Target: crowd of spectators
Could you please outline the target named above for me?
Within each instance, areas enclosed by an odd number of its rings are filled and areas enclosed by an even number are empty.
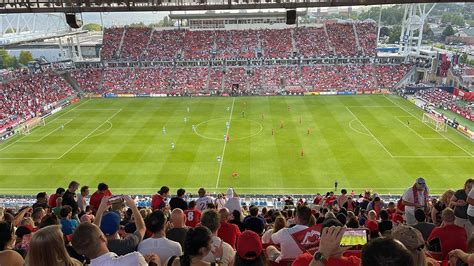
[[[328,37],[323,27],[299,27],[295,29],[295,39],[297,40],[296,44],[298,51],[301,56],[306,57],[327,56],[334,55],[334,52],[328,41]]]
[[[118,48],[119,50],[121,40],[125,29],[123,28],[117,27],[119,28],[107,28],[104,30],[103,37],[103,45],[101,51],[101,58],[104,60],[108,60],[116,58],[119,58],[119,53]]]
[[[125,29],[125,33],[121,50],[120,55],[122,59],[136,61],[142,58],[142,54],[145,50],[149,42],[152,30],[151,28],[137,27],[139,28],[131,27]]]
[[[204,188],[200,188],[195,196],[180,188],[173,197],[169,188],[163,185],[153,197],[151,207],[138,207],[135,198],[127,195],[114,196],[108,185],[101,182],[91,196],[88,187],[73,181],[65,188],[58,188],[49,198],[46,192],[38,193],[34,204],[16,210],[2,207],[0,211],[0,264],[5,265],[131,265],[266,265],[274,263],[281,265],[361,265],[380,266],[385,265],[432,266],[473,262],[474,240],[471,236],[474,219],[474,179],[468,179],[462,188],[456,191],[448,190],[438,198],[431,196],[427,181],[419,176],[396,201],[384,202],[379,195],[370,191],[363,191],[360,195],[343,189],[338,193],[315,194],[312,199],[295,199],[287,197],[283,208],[260,208],[254,205],[245,205],[234,189],[230,188],[224,193],[212,198]],[[367,243],[352,244],[341,249],[341,240],[345,233],[359,231]]]
[[[380,88],[393,88],[409,71],[413,66],[408,64],[400,64],[396,65],[377,65],[375,69],[377,78],[377,83]]]
[[[344,65],[310,65],[306,66],[288,65],[279,65],[244,67],[180,67],[124,68],[88,69],[72,72],[72,76],[77,82],[81,89],[86,92],[102,94],[107,93],[131,93],[140,94],[163,93],[192,93],[209,93],[213,91],[231,91],[237,84],[240,89],[253,91],[257,94],[269,92],[276,92],[282,89],[297,90],[297,88],[314,91],[345,90],[355,91],[370,90],[381,88],[390,88],[400,81],[406,74],[409,69],[409,65],[380,65],[358,64],[346,64]]]
[[[376,27],[375,23],[368,21],[354,23],[350,22],[327,22],[323,25],[318,27],[304,27],[277,29],[265,29],[213,30],[164,30],[148,28],[109,28],[104,31],[103,46],[101,53],[102,59],[107,60],[119,58],[127,60],[165,60],[182,59],[205,60],[213,58],[229,59],[253,58],[260,56],[267,58],[288,58],[298,55],[304,57],[312,57],[337,55],[344,56],[354,56],[363,54],[375,57],[376,49]],[[358,38],[361,50],[359,53],[356,38]]]
[[[358,54],[355,35],[353,25],[352,23],[327,23],[326,26],[329,39],[328,39],[331,46],[334,47],[337,54],[345,56],[355,56]],[[359,36],[359,39],[365,38],[365,36]]]
[[[48,72],[38,74],[33,74],[19,75],[16,79],[12,79],[5,83],[0,83],[0,129],[10,126],[13,123],[31,118],[45,113],[56,107],[57,102],[75,94],[71,86],[59,76],[52,72]]]
[[[357,33],[360,46],[362,49],[365,55],[371,56],[375,56],[376,55],[377,35],[377,24],[373,21],[362,21],[364,22],[355,23]]]
[[[455,105],[454,101],[456,97],[452,94],[444,90],[436,88],[430,88],[432,89],[420,90],[415,93],[415,96],[436,107],[439,108],[443,107],[448,108],[448,106]]]
[[[94,92],[98,90],[100,88],[103,71],[102,69],[94,68],[86,68],[88,69],[83,69],[76,71],[71,72],[72,79],[73,78],[76,82],[80,89],[86,92]]]

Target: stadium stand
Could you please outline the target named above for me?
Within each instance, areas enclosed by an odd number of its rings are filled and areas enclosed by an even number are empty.
[[[323,24],[317,26],[279,29],[266,29],[254,30],[250,29],[234,30],[163,30],[148,28],[110,28],[105,30],[101,59],[106,60],[118,59],[127,60],[136,60],[140,59],[149,60],[191,59],[202,60],[213,58],[225,59],[254,58],[260,56],[267,58],[290,58],[294,56],[295,52],[304,57],[353,56],[365,55],[373,57],[376,53],[376,24],[371,20],[360,22],[347,22],[327,21]]]
[[[229,188],[226,195],[218,194],[207,195],[206,201],[212,201],[200,215],[200,225],[195,223],[190,227],[181,226],[187,220],[175,220],[187,217],[179,207],[171,211],[168,205],[169,193],[162,195],[164,202],[152,213],[150,196],[123,196],[111,200],[111,191],[101,196],[98,209],[87,207],[82,210],[73,210],[68,205],[49,207],[47,193],[41,192],[33,199],[4,199],[0,220],[0,240],[3,244],[0,259],[2,263],[13,259],[28,261],[36,252],[45,255],[46,250],[40,249],[35,241],[46,231],[58,230],[61,247],[67,251],[63,260],[76,260],[83,264],[90,258],[90,265],[100,265],[118,254],[120,259],[115,265],[146,265],[150,261],[166,264],[168,259],[187,260],[182,255],[189,252],[191,238],[203,237],[212,243],[224,241],[226,246],[218,253],[200,254],[199,259],[210,264],[221,258],[221,264],[232,265],[240,259],[252,260],[256,259],[270,263],[308,265],[312,259],[314,252],[321,252],[336,265],[342,261],[352,265],[383,265],[394,256],[405,256],[403,265],[428,265],[420,262],[428,261],[432,266],[447,263],[449,253],[454,260],[467,251],[467,229],[456,225],[455,215],[460,215],[460,208],[455,212],[440,200],[425,193],[417,199],[423,211],[416,214],[418,220],[413,224],[409,223],[409,203],[413,204],[413,190],[428,191],[428,185],[424,179],[418,178],[413,185],[409,185],[402,197],[386,196],[367,191],[358,194],[342,189],[340,193],[329,192],[322,194],[301,196],[296,198],[281,195],[277,198],[259,199],[254,195],[237,195],[234,189]],[[330,258],[337,252],[342,235],[334,232],[351,229],[366,230],[370,242],[355,245],[341,257]],[[377,254],[378,262],[364,264],[364,260],[375,259],[370,257],[376,248],[387,244],[391,237],[400,241],[406,248]],[[431,245],[424,245],[421,228],[417,223],[429,224],[434,223],[428,236],[430,240],[440,238],[442,245],[437,247],[434,240]],[[98,240],[103,233],[108,240],[99,251],[87,248],[94,239]],[[183,242],[174,242],[176,228],[172,230],[164,225],[170,220],[182,231]],[[191,209],[187,211],[200,212],[193,208],[197,195],[188,194],[184,204],[190,204]],[[470,191],[474,182],[469,178],[464,188],[456,192]],[[111,213],[109,202],[124,204]],[[432,212],[440,213],[441,225],[432,219]],[[51,239],[44,240],[43,245],[59,245]],[[76,193],[76,186],[69,186],[67,193]],[[316,238],[310,240],[304,236],[318,232]],[[17,238],[16,245],[9,245],[14,234]],[[262,244],[262,238],[269,239],[271,244]],[[159,191],[170,191],[165,185]],[[326,246],[334,241],[338,246]],[[89,206],[89,195],[84,202]],[[149,245],[155,240],[160,245]],[[258,256],[246,255],[252,251]],[[230,230],[219,231],[219,227]],[[239,215],[242,220],[235,220]],[[60,198],[67,195],[58,194]],[[304,247],[299,241],[304,241]],[[170,250],[175,250],[168,256]],[[4,252],[10,250],[15,253]],[[347,229],[340,227],[346,225]]]
[[[16,79],[12,79],[5,83],[2,83],[0,89],[0,130],[10,126],[14,123],[27,120],[33,117],[39,116],[50,110],[54,109],[56,104],[60,101],[74,95],[74,90],[69,84],[56,74],[50,71],[39,74],[30,74],[18,76]]]

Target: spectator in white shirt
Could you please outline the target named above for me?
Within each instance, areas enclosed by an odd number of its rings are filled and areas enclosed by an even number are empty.
[[[149,261],[159,265],[161,264],[159,257],[155,254],[151,254],[144,256],[137,252],[129,253],[123,256],[119,256],[112,252],[110,252],[107,246],[107,239],[98,226],[92,223],[81,223],[76,229],[72,237],[72,244],[75,250],[80,254],[85,256],[90,259],[90,266],[99,266],[128,265],[147,266]]]
[[[295,219],[296,225],[292,227],[288,228],[284,228],[280,230],[276,233],[271,235],[271,241],[275,244],[280,244],[281,252],[276,247],[272,246],[267,247],[266,251],[267,253],[267,257],[272,261],[278,262],[283,259],[294,259],[303,252],[302,251],[291,235],[300,231],[304,230],[308,228],[308,224],[310,220],[311,214],[311,209],[305,206],[298,206],[296,210],[296,215]]]
[[[402,197],[403,203],[405,206],[405,211],[406,221],[408,225],[413,225],[417,222],[414,215],[415,209],[421,209],[425,210],[429,199],[429,191],[425,181],[422,177],[418,177],[414,185],[406,190]]]
[[[241,212],[241,205],[239,196],[237,194],[233,188],[229,188],[227,191],[226,195],[227,197],[227,201],[224,206],[229,210],[229,213],[233,213],[234,210]]]
[[[196,201],[196,209],[197,209],[202,212],[207,209],[207,205],[210,203],[214,203],[212,202],[214,201],[212,197],[206,195],[206,191],[204,188],[200,188],[198,191],[199,198]]]
[[[217,232],[220,226],[220,217],[216,210],[210,209],[204,212],[201,217],[201,225],[208,228],[212,234],[212,242],[211,247],[212,245],[211,251],[208,255],[204,257],[204,260],[211,263],[217,263],[225,266],[234,264],[234,260],[235,252],[232,247],[232,246],[225,242],[217,236]],[[214,254],[221,246],[223,251],[222,253],[222,257],[215,257]]]
[[[145,223],[147,230],[153,233],[153,237],[143,240],[138,246],[138,251],[142,254],[146,254],[153,253],[158,255],[164,264],[171,256],[182,256],[182,251],[181,246],[178,242],[172,241],[166,238],[165,231],[165,226],[166,218],[161,210],[156,210],[145,218]]]
[[[86,208],[87,204],[86,199],[89,194],[89,187],[87,186],[82,186],[78,195],[77,193],[77,199],[78,209],[79,207],[80,212],[84,212]]]

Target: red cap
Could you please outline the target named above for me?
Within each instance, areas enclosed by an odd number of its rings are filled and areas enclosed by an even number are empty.
[[[239,256],[243,259],[249,260],[253,260],[260,256],[263,250],[260,236],[254,232],[249,230],[245,230],[240,236],[238,239],[236,247],[237,252]]]

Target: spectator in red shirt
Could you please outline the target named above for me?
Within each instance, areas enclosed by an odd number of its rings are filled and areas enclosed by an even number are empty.
[[[161,209],[163,209],[166,205],[166,198],[168,197],[169,193],[169,189],[167,186],[163,186],[152,198],[152,200],[151,204],[152,210]]]
[[[194,200],[190,202],[189,201],[188,208],[184,213],[186,218],[186,226],[194,228],[195,227],[200,223],[201,216],[201,212],[199,210],[195,209],[196,203]]]
[[[57,188],[56,193],[50,196],[48,202],[48,206],[52,208],[56,207],[56,202],[57,198],[62,197],[65,191],[65,189],[61,187],[59,188]]]
[[[112,196],[112,194],[109,189],[108,185],[104,183],[100,183],[98,186],[98,190],[92,194],[90,200],[90,204],[89,204],[94,212],[97,211],[100,205],[101,201],[104,196]]]
[[[239,227],[237,225],[229,223],[230,215],[229,211],[225,208],[219,209],[219,213],[221,221],[221,225],[217,233],[218,237],[219,237],[225,242],[232,246],[233,250],[234,248],[235,250],[237,241],[241,234]]]
[[[441,246],[441,250],[443,254],[443,258],[446,258],[449,252],[456,249],[460,249],[466,252],[467,246],[467,236],[466,232],[463,228],[458,226],[454,224],[455,219],[454,212],[451,208],[447,208],[442,211],[442,221],[443,221],[440,227],[434,228],[429,237],[428,240],[430,242],[435,239],[439,239]]]
[[[322,197],[320,193],[317,193],[316,197],[314,198],[313,203],[315,205],[320,205],[322,201]]]

